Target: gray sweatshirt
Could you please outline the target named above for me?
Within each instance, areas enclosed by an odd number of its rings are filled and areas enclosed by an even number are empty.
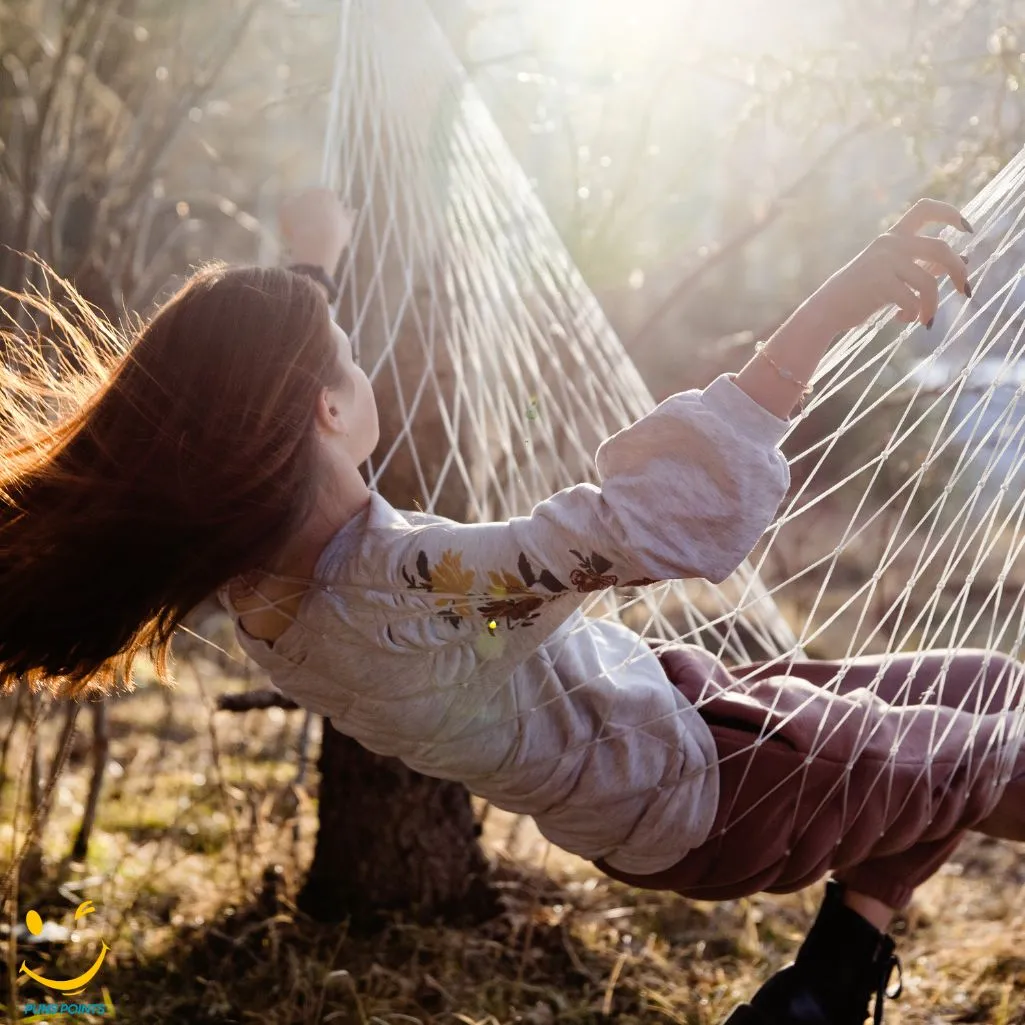
[[[396,757],[423,774],[464,783],[470,791],[509,811],[531,815],[544,835],[561,848],[631,874],[648,874],[668,868],[707,838],[718,805],[718,775],[713,737],[700,715],[667,678],[657,657],[639,635],[615,621],[584,616],[579,608],[595,590],[694,576],[721,583],[744,561],[774,516],[791,479],[779,445],[789,423],[765,410],[724,374],[705,388],[672,395],[648,414],[603,442],[595,457],[601,485],[576,484],[537,504],[530,514],[502,522],[463,524],[428,514],[397,511],[376,492],[365,511],[345,525],[323,551],[296,619],[273,644],[254,639],[235,621],[240,643],[280,690],[377,754]]]

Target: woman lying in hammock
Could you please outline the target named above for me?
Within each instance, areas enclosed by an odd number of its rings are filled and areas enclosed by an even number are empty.
[[[621,881],[707,900],[797,890],[832,872],[825,903],[797,958],[730,1015],[731,1025],[860,1025],[874,996],[879,1010],[895,958],[887,924],[970,830],[1025,840],[1025,761],[1001,756],[1020,664],[994,651],[964,650],[829,662],[793,661],[728,668],[696,645],[655,648],[617,622],[584,617],[579,607],[594,589],[691,577],[723,582],[750,553],[789,488],[788,464],[777,446],[830,339],[892,302],[906,319],[932,323],[941,274],[970,297],[965,263],[944,242],[917,234],[930,222],[971,230],[955,208],[924,200],[821,287],[738,373],[672,397],[601,444],[595,459],[602,483],[571,486],[507,522],[468,524],[397,510],[368,488],[359,470],[379,442],[375,397],[325,299],[347,234],[344,212],[330,194],[315,189],[287,207],[284,224],[299,269],[202,269],[139,331],[119,363],[101,360],[101,325],[69,330],[79,371],[47,424],[26,372],[6,371],[0,475],[0,684],[9,689],[20,679],[66,693],[111,686],[140,650],[151,649],[161,667],[173,629],[203,598],[217,592],[236,622],[241,644],[279,689],[376,753],[395,756],[424,774],[458,781],[503,809],[533,815],[545,836]]]

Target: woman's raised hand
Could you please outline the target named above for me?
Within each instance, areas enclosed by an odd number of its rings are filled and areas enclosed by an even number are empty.
[[[893,303],[899,307],[898,318],[906,322],[918,320],[930,328],[938,306],[938,278],[948,274],[957,289],[970,299],[971,293],[965,259],[957,255],[949,245],[939,239],[918,234],[926,225],[937,223],[953,226],[969,233],[973,230],[961,213],[951,205],[933,199],[921,199],[888,231],[875,239],[855,258],[826,281],[807,303],[819,308],[838,332],[854,327],[883,307]]]
[[[334,272],[342,253],[351,240],[353,225],[353,214],[329,188],[315,187],[303,191],[285,200],[279,210],[281,237],[289,251],[290,262],[315,264],[324,267],[329,274]]]

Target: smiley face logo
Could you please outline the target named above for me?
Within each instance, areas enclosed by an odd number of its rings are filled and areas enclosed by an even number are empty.
[[[45,987],[67,993],[80,992],[94,977],[102,964],[109,947],[101,940],[101,952],[90,968],[75,978],[64,980],[56,980],[47,978],[30,969],[24,961],[20,967],[19,974],[23,973]],[[33,909],[27,912],[25,920],[26,926],[32,935],[39,936],[43,931],[43,922],[38,912]],[[81,903],[76,910],[75,921],[95,911],[92,901],[88,900]]]

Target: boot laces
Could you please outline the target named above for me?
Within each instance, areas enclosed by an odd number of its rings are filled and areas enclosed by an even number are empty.
[[[884,1002],[886,998],[895,999],[901,995],[903,980],[902,965],[898,956],[892,952],[881,959],[879,980],[875,993],[875,1002],[873,1018],[874,1025],[883,1025]],[[890,981],[895,968],[897,972],[896,988],[890,989]]]

